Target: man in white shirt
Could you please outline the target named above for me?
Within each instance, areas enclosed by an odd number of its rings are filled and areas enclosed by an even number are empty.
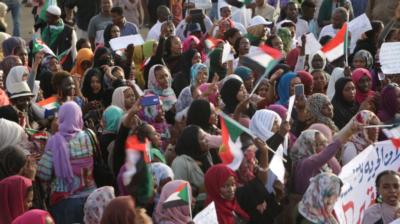
[[[294,2],[290,2],[287,4],[286,11],[286,19],[282,21],[277,24],[277,27],[281,27],[281,25],[289,20],[293,22],[296,26],[296,39],[300,37],[304,34],[308,33],[308,23],[304,20],[299,19],[298,16],[299,12],[297,4]]]
[[[157,15],[158,19],[156,24],[149,30],[146,41],[147,40],[154,40],[158,41],[161,33],[161,28],[163,23],[168,20],[171,16],[171,13],[168,7],[162,5],[157,8]]]
[[[326,36],[330,36],[332,37],[336,36],[336,34],[342,27],[347,20],[348,16],[348,12],[345,8],[341,7],[337,8],[336,8],[332,16],[332,24],[324,26],[321,31],[319,37],[319,41],[322,37]]]

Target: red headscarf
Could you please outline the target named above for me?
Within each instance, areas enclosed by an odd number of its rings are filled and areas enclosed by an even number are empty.
[[[8,106],[10,103],[9,104],[9,99],[7,95],[4,90],[0,89],[0,107],[4,106]]]
[[[34,209],[24,213],[24,214],[17,217],[12,223],[13,224],[24,224],[29,223],[42,224],[46,224],[46,217],[49,216],[51,217],[51,215],[46,211],[38,209]]]
[[[212,166],[205,175],[205,186],[207,193],[207,198],[205,202],[206,206],[207,205],[214,201],[216,209],[218,218],[219,224],[228,224],[235,223],[235,219],[232,212],[234,211],[237,215],[249,221],[249,217],[247,213],[241,209],[235,198],[234,200],[230,201],[226,200],[221,197],[220,189],[225,183],[228,178],[232,176],[237,179],[235,172],[223,164],[220,164]]]
[[[306,96],[312,95],[313,79],[313,77],[309,72],[305,71],[300,71],[298,72],[297,73],[298,77],[300,78],[302,83],[304,86],[304,91]]]
[[[14,219],[25,212],[24,204],[28,189],[32,186],[32,181],[25,177],[16,175],[5,178],[0,183],[0,203],[2,206],[2,210],[0,213],[0,224],[7,224],[11,223]]]
[[[370,91],[366,93],[362,92],[361,91],[358,87],[358,83],[362,77],[366,76],[369,77],[371,84],[372,82],[372,77],[370,73],[367,69],[362,68],[358,68],[353,71],[352,76],[353,83],[355,84],[356,88],[356,96],[355,94],[356,101],[359,105],[369,97],[374,96],[374,91],[370,90]]]

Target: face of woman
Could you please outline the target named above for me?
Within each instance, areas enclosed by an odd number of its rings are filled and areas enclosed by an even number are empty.
[[[153,146],[157,148],[160,148],[162,144],[161,140],[161,136],[160,135],[155,129],[152,125],[148,125],[145,127],[149,129],[148,130],[149,136],[148,137]]]
[[[244,81],[245,89],[246,87],[247,92],[251,92],[252,88],[253,90],[253,85],[254,79],[252,75],[251,77]]]
[[[247,38],[243,38],[240,40],[239,47],[239,55],[244,55],[249,53],[250,46],[250,42]]]
[[[322,115],[327,116],[325,117],[333,118],[333,105],[329,102],[328,102],[324,104],[321,111]]]
[[[22,49],[20,49],[17,53],[16,51],[16,55],[21,59],[23,65],[27,66],[28,64],[28,53],[26,49],[24,48]]]
[[[371,84],[372,86],[371,80],[368,76],[364,75],[359,81],[357,85],[360,91],[365,92],[365,93],[370,91],[371,89]]]
[[[192,61],[192,65],[196,64],[197,63],[201,63],[201,56],[199,52],[196,52],[193,56],[191,63]]]
[[[218,117],[216,112],[215,109],[214,105],[210,103],[210,107],[211,111],[210,119],[209,123],[213,125],[218,125]]]
[[[356,91],[354,83],[351,80],[349,83],[348,81],[344,88],[342,92],[343,97],[345,101],[349,102],[353,102],[355,99],[355,95]]]
[[[397,175],[388,174],[381,177],[379,182],[378,191],[382,198],[382,201],[392,206],[397,206],[400,200],[400,177]]]
[[[298,77],[296,77],[292,79],[290,83],[290,90],[289,94],[290,96],[294,95],[295,90],[295,86],[299,84],[302,84],[301,79]]]
[[[135,96],[133,90],[130,88],[129,88],[124,91],[124,99],[125,109],[128,110],[132,107],[135,102]]]
[[[334,208],[334,204],[335,204],[338,198],[338,195],[334,194],[334,195],[324,197],[323,201],[324,205],[325,208],[328,213],[331,213],[332,212]]]
[[[325,76],[322,72],[318,71],[313,73],[313,88],[314,92],[324,92],[325,89],[327,85],[327,81]]]
[[[282,38],[280,38],[276,36],[272,41],[272,47],[282,52],[283,50],[283,43],[281,39]]]
[[[96,94],[100,92],[101,88],[101,84],[99,78],[96,76],[92,76],[90,82],[90,86],[92,90],[93,93]]]
[[[25,210],[29,210],[32,206],[34,193],[33,194],[33,190],[29,190],[26,195],[24,202],[24,208]]]
[[[120,28],[118,26],[114,25],[110,30],[110,34],[111,38],[115,38],[120,37]]]
[[[208,76],[207,69],[200,69],[198,72],[196,79],[197,85],[200,86],[202,84],[206,83],[208,79]]]
[[[248,94],[246,89],[244,85],[242,84],[236,96],[236,99],[240,102],[244,100],[244,98],[245,100]]]
[[[328,141],[325,136],[320,133],[317,133],[315,136],[316,152],[318,153],[320,152],[327,146],[328,142]]]
[[[361,57],[354,57],[353,60],[353,67],[356,68],[366,68],[366,61]]]
[[[257,91],[257,93],[260,97],[265,98],[267,97],[268,89],[269,88],[268,84],[260,84],[260,86]]]
[[[61,89],[63,96],[75,96],[75,85],[74,81],[72,77],[70,77],[63,79],[63,81],[61,83]]]
[[[315,69],[322,69],[323,67],[324,62],[322,57],[320,55],[316,54],[313,59],[311,63],[312,63],[312,67]]]
[[[180,55],[182,53],[182,49],[183,49],[181,41],[178,37],[174,37],[171,42],[171,53],[174,55]]]
[[[55,58],[51,58],[53,59],[50,59],[49,63],[49,67],[50,71],[54,73],[59,71],[60,70],[60,66],[58,60]],[[82,61],[81,66],[83,68],[82,64],[84,63]],[[90,63],[90,65],[89,68],[91,65]]]
[[[156,80],[161,88],[164,89],[168,88],[169,85],[168,80],[168,76],[169,78],[167,71],[166,72],[165,68],[161,68],[163,69],[160,69],[155,72],[155,76]]]
[[[230,201],[234,200],[235,196],[236,186],[236,182],[234,177],[232,176],[231,176],[225,181],[224,185],[220,188],[220,194],[221,198],[225,199],[226,200]]]
[[[278,119],[275,119],[272,127],[271,132],[275,133],[278,132],[280,127],[279,128],[279,123]]]
[[[202,130],[200,130],[198,135],[198,139],[200,147],[201,152],[207,152],[208,150],[208,145],[205,132]]]

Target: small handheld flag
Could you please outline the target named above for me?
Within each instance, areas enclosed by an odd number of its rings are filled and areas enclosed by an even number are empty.
[[[325,55],[327,59],[331,62],[335,60],[343,55],[347,52],[348,40],[348,26],[346,22],[333,39],[332,39],[326,44],[321,48],[321,50]]]

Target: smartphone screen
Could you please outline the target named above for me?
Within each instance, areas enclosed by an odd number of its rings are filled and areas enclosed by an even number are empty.
[[[295,85],[295,95],[298,96],[303,96],[304,94],[304,85],[302,84],[299,84]]]

